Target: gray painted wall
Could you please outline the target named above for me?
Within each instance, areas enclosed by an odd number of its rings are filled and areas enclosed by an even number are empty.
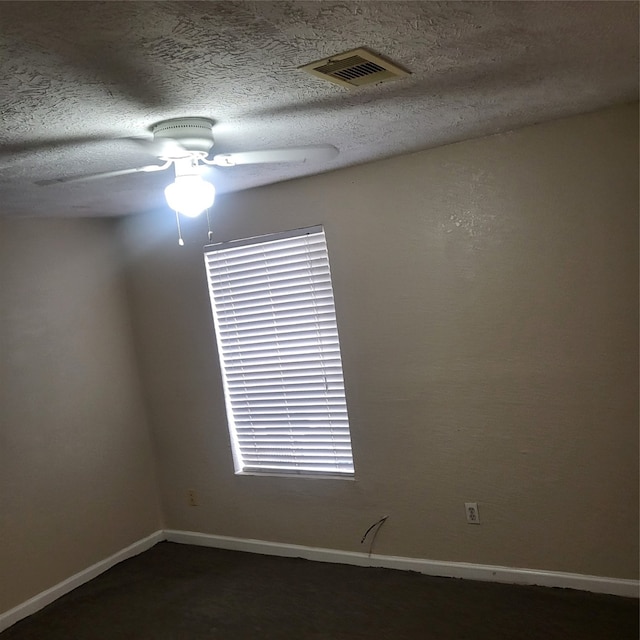
[[[177,247],[173,218],[163,213],[126,219],[121,228],[130,261],[130,298],[149,411],[156,438],[166,522],[170,528],[357,551],[363,531],[382,515],[391,515],[376,540],[377,553],[563,571],[624,578],[638,576],[638,112],[634,104],[322,175],[226,196],[216,202],[213,225],[217,241],[323,223],[331,259],[356,468],[356,481],[234,476],[201,249],[207,238],[204,219],[185,224],[186,248]],[[463,502],[478,501],[483,526],[465,524]],[[186,492],[197,490],[201,506],[188,507]]]
[[[113,220],[53,220],[0,218],[0,612],[3,612],[161,528],[155,468],[136,364],[130,322]]]

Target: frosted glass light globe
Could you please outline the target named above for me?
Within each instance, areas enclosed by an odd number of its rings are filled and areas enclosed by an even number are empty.
[[[215,189],[214,185],[195,175],[190,175],[186,176],[178,176],[172,184],[168,185],[165,189],[165,195],[168,205],[177,212],[189,217],[195,217],[201,214],[205,209],[209,208],[213,205],[215,197]]]

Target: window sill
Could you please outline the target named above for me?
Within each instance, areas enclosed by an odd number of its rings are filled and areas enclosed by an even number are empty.
[[[253,471],[243,471],[239,472],[234,472],[236,476],[276,477],[279,478],[301,478],[319,480],[340,480],[355,481],[355,474],[337,474],[321,473],[323,474],[305,473],[265,472]]]

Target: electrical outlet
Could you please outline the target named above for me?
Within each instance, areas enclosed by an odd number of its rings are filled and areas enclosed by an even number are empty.
[[[480,524],[480,519],[479,514],[478,507],[477,503],[473,502],[474,503],[465,503],[465,508],[467,523],[472,524]]]
[[[191,506],[198,506],[198,501],[197,494],[195,490],[188,490],[187,493],[187,497],[188,505]]]

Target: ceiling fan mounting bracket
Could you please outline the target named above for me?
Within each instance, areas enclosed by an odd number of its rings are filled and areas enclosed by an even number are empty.
[[[214,140],[212,131],[214,122],[210,119],[198,117],[187,117],[165,120],[154,124],[151,128],[155,141],[176,141],[175,152],[170,151],[164,159],[176,159],[188,156],[196,158],[203,158],[207,156],[214,144]]]

